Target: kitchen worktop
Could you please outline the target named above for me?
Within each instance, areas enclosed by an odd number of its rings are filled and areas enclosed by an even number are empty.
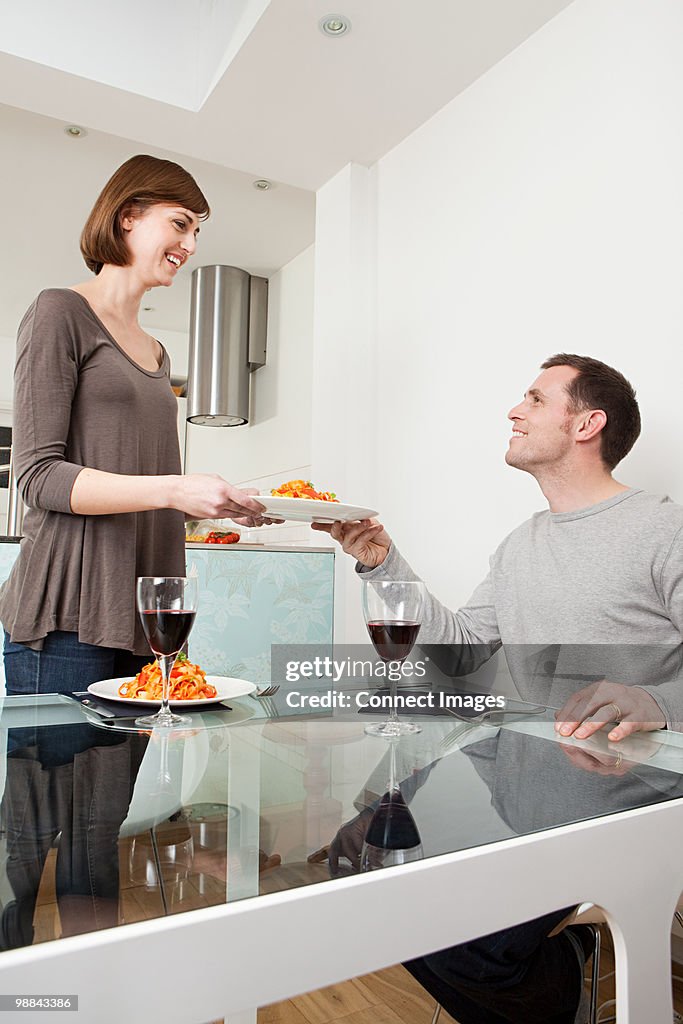
[[[209,544],[194,542],[186,542],[186,548],[204,550],[248,550],[309,553],[322,552],[330,552],[334,554],[335,550],[333,546],[324,546],[303,544],[279,543],[275,541],[269,542],[244,541],[233,544]],[[0,544],[19,544],[22,538],[17,536],[8,536],[0,535]]]
[[[186,549],[233,551],[263,551],[309,553],[335,553],[335,549],[331,546],[315,546],[303,544],[279,543],[274,541],[269,543],[250,541],[226,544],[191,542],[186,543]]]

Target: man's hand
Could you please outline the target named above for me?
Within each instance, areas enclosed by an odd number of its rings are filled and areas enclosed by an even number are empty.
[[[360,872],[360,859],[363,843],[374,811],[370,808],[366,808],[355,817],[341,827],[330,844],[328,856],[330,875],[336,877],[346,873],[339,865],[340,858],[347,860],[351,865],[354,872]]]
[[[604,776],[615,776],[620,777],[626,774],[634,766],[634,762],[623,759],[620,753],[602,752],[589,751],[580,747],[560,744],[563,753],[574,766],[582,770],[595,773]]]
[[[341,544],[344,552],[351,555],[364,566],[375,568],[384,561],[391,545],[391,538],[381,524],[376,520],[366,520],[343,523],[324,524],[312,523],[312,529],[329,533],[331,537]]]
[[[555,715],[555,730],[562,736],[573,736],[578,739],[585,739],[612,722],[619,722],[608,734],[608,740],[618,741],[638,731],[652,731],[664,728],[666,721],[658,704],[648,692],[637,686],[628,686],[604,680],[577,691]]]

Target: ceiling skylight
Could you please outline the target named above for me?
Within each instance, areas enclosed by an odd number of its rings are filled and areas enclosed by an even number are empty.
[[[94,3],[90,0],[32,0],[23,4],[2,4],[0,10],[0,50],[24,59],[181,108],[199,111],[269,5],[271,0],[118,0],[115,4]]]

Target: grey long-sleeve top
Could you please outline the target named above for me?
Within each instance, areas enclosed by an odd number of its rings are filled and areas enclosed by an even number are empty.
[[[468,669],[490,655],[503,643],[512,675],[523,698],[559,708],[572,693],[601,678],[646,688],[661,707],[669,728],[683,731],[683,507],[666,498],[632,488],[589,508],[567,513],[539,512],[511,533],[490,558],[490,572],[463,608],[453,612],[429,594],[418,644],[455,645],[472,654]],[[418,579],[393,545],[383,565],[363,574],[363,578]]]
[[[183,513],[171,510],[91,516],[72,514],[70,500],[74,481],[84,467],[125,475],[160,475],[181,473],[177,426],[177,402],[170,385],[170,363],[165,351],[161,368],[149,372],[135,363],[116,342],[81,295],[71,289],[52,289],[41,292],[25,315],[19,328],[15,377],[13,456],[20,491],[27,505],[20,554],[7,581],[0,590],[0,619],[12,640],[39,649],[46,634],[56,630],[77,632],[82,642],[148,654],[149,649],[141,629],[134,599],[137,575],[185,575]]]

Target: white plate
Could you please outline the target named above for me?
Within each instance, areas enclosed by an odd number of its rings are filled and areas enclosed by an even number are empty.
[[[328,502],[307,498],[296,498],[268,495],[258,495],[255,499],[265,506],[267,516],[292,521],[330,523],[337,521],[347,522],[371,518],[377,515],[377,511],[368,508],[337,502]]]
[[[254,683],[242,679],[207,675],[207,682],[216,688],[217,693],[216,697],[193,700],[169,700],[169,706],[176,708],[187,708],[219,702],[252,693],[256,688]],[[160,707],[162,701],[133,698],[126,698],[119,695],[119,687],[125,682],[129,681],[131,677],[121,677],[114,679],[102,680],[89,685],[87,689],[94,696],[107,700],[113,700],[124,703],[129,703],[142,707]]]

